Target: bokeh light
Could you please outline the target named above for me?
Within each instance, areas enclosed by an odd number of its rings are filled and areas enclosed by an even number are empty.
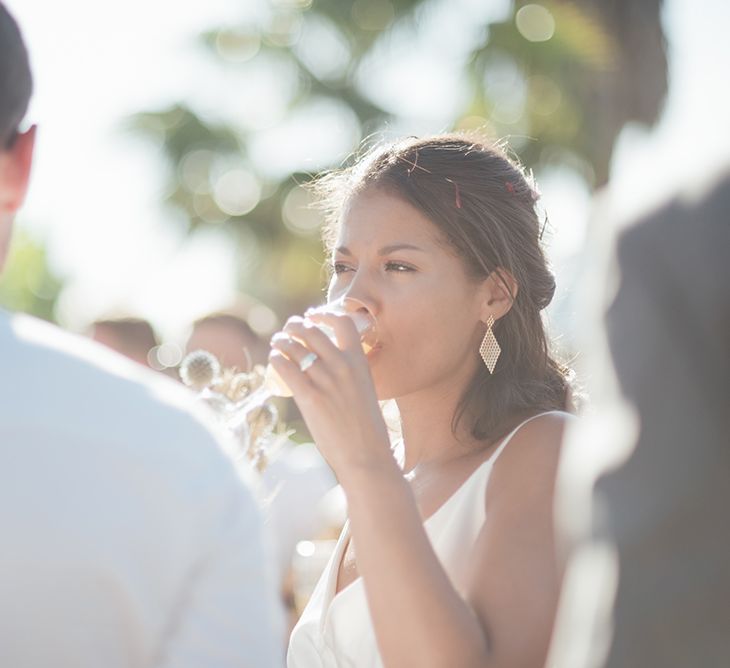
[[[554,17],[547,8],[539,4],[529,4],[520,8],[516,13],[515,20],[517,28],[522,36],[529,41],[534,42],[542,42],[550,40],[554,35],[556,26]]]
[[[318,234],[323,222],[323,216],[321,212],[313,207],[313,200],[309,191],[304,187],[297,185],[291,189],[284,200],[283,211],[283,219],[288,229],[298,235],[309,236]]]
[[[179,173],[181,181],[187,189],[193,193],[197,193],[206,194],[210,193],[209,171],[212,163],[215,158],[215,153],[209,150],[201,149],[188,152],[180,163]]]
[[[650,11],[641,10],[622,20],[611,3],[594,3],[589,11],[579,3],[458,0],[314,2],[310,0],[207,0],[206,4],[137,0],[113,7],[86,0],[71,0],[63,5],[37,0],[6,0],[26,32],[38,83],[28,120],[41,123],[30,197],[19,222],[48,252],[7,276],[5,290],[17,303],[71,326],[91,320],[110,306],[143,316],[168,333],[236,292],[250,293],[280,317],[320,297],[318,233],[319,212],[311,208],[307,191],[299,186],[318,172],[345,163],[361,141],[461,128],[505,139],[552,192],[550,217],[561,254],[577,253],[576,244],[560,242],[561,234],[580,240],[576,222],[560,222],[570,208],[559,203],[583,201],[609,182],[633,194],[622,203],[656,200],[648,194],[687,180],[688,167],[720,162],[730,149],[718,125],[730,112],[728,97],[711,74],[728,65],[711,46],[724,43],[722,31],[730,19],[727,3],[709,3],[700,10],[687,0],[666,0],[654,23],[642,28]],[[663,29],[668,36],[672,87],[661,123],[654,132],[632,120],[630,110],[647,104],[646,88],[661,90],[662,76],[651,66],[663,54],[650,39]],[[192,247],[206,247],[191,271],[183,259]],[[67,39],[82,29],[84,48],[67,49]],[[219,242],[205,245],[199,231],[219,235]],[[640,51],[630,51],[633,34],[638,34]],[[43,275],[60,277],[57,284],[44,282]]]
[[[169,368],[173,368],[178,366],[182,360],[183,354],[183,350],[178,344],[167,342],[152,348],[149,352],[147,356],[148,365],[152,368],[158,371],[162,371]]]
[[[234,63],[243,63],[249,61],[257,55],[261,46],[261,38],[257,33],[251,30],[223,30],[218,33],[215,38],[215,43],[218,54],[225,60]]]
[[[273,333],[279,325],[279,320],[272,309],[262,303],[257,303],[250,308],[248,314],[247,321],[252,330],[260,336],[267,336]]]
[[[216,179],[214,190],[214,199],[221,211],[231,216],[242,216],[253,210],[260,201],[261,193],[261,186],[255,175],[248,170],[240,169],[233,169],[226,172]]]

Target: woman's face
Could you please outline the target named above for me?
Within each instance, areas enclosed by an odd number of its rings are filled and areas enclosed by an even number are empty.
[[[377,320],[378,345],[368,355],[371,371],[379,399],[399,398],[428,389],[447,392],[460,391],[472,376],[479,362],[478,346],[483,332],[482,320],[486,318],[486,282],[476,282],[467,275],[462,260],[449,250],[438,229],[425,215],[401,198],[378,189],[368,189],[350,199],[343,213],[331,261],[333,273],[328,292],[329,299],[350,298],[365,305]]]

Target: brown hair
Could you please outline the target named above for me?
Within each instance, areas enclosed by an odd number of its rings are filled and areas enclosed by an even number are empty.
[[[530,412],[567,409],[570,371],[553,357],[540,313],[553,300],[555,282],[541,246],[541,226],[535,208],[538,195],[530,180],[499,146],[463,134],[445,134],[420,139],[412,138],[378,146],[349,168],[328,173],[316,181],[314,186],[327,216],[323,237],[327,250],[332,251],[343,206],[350,196],[367,188],[376,187],[402,198],[428,217],[463,261],[469,274],[476,280],[482,280],[499,268],[511,273],[519,287],[510,311],[495,324],[494,331],[502,350],[493,375],[481,363],[459,402],[452,425],[454,431],[462,418],[470,416],[472,437],[480,440],[496,438],[504,432],[518,415]]]
[[[123,318],[98,320],[93,323],[93,336],[95,337],[98,330],[105,329],[115,337],[115,350],[123,355],[134,358],[144,359],[151,349],[158,345],[157,337],[151,324],[143,319],[132,317],[121,317]]]

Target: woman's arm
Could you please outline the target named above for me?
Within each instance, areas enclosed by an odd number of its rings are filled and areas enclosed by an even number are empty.
[[[520,429],[495,463],[486,494],[486,519],[475,545],[468,587],[468,600],[487,630],[490,641],[490,661],[487,665],[531,668],[544,665],[549,647],[561,584],[562,570],[556,552],[553,504],[556,478],[563,432],[570,416],[551,414],[536,418]]]
[[[385,665],[509,667],[513,668],[542,666],[547,655],[560,585],[560,575],[555,556],[552,511],[553,491],[564,417],[551,415],[535,419],[518,432],[495,465],[485,502],[488,508],[487,519],[475,545],[466,601],[457,593],[430,545],[411,491],[397,468],[351,470],[342,481],[348,500],[351,531],[380,649]]]
[[[304,353],[294,345],[275,338],[271,362],[291,389],[320,450],[335,471],[347,495],[351,532],[380,651],[385,666],[511,667],[540,665],[535,661],[550,633],[558,576],[548,564],[554,564],[552,532],[552,493],[560,427],[534,447],[522,448],[519,442],[506,449],[492,475],[504,479],[490,499],[490,517],[480,536],[474,556],[475,569],[468,603],[455,589],[432,548],[410,488],[394,460],[357,334],[350,319],[327,315],[328,322],[337,330],[341,352],[320,332],[308,330],[300,323],[291,321],[286,330],[316,352],[320,359],[305,373],[300,372],[295,361]],[[536,582],[536,613],[529,616],[537,628],[510,610],[515,601],[521,611]],[[534,434],[537,424],[547,421],[547,417],[535,420],[523,430]],[[528,451],[523,457],[507,457],[507,453],[519,449]],[[517,540],[522,535],[531,546],[531,552]],[[480,571],[497,568],[488,578]],[[510,522],[518,519],[518,526],[510,530]],[[294,362],[278,353],[283,350]],[[527,575],[525,585],[517,581]]]
[[[551,415],[535,419],[518,432],[495,465],[486,499],[487,519],[473,550],[467,602],[458,594],[430,545],[411,491],[397,468],[351,470],[342,481],[348,500],[351,531],[381,653],[386,666],[471,666],[520,668],[542,666],[547,655],[560,585],[560,575],[554,554],[552,498],[564,417]]]
[[[359,572],[362,576],[379,649],[385,666],[453,667],[488,666],[488,648],[485,630],[471,608],[455,589],[437,557],[426,534],[413,494],[395,462],[386,465],[354,468],[343,475],[341,482],[347,496],[351,535],[355,548]]]

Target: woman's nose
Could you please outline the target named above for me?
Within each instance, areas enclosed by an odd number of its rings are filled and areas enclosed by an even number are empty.
[[[348,291],[341,299],[343,307],[347,312],[359,312],[364,311],[368,313],[369,315],[374,316],[374,309],[370,306],[362,299],[351,294]]]
[[[363,348],[367,351],[375,346],[379,338],[378,315],[373,304],[352,295],[347,292],[339,302],[344,311],[352,317],[356,324],[363,344]]]
[[[365,311],[373,317],[377,315],[377,305],[378,301],[373,291],[373,287],[369,278],[361,271],[350,273],[350,280],[344,285],[334,286],[329,295],[329,302],[338,301],[345,310],[350,312]]]
[[[358,312],[364,312],[372,318],[376,318],[379,310],[378,306],[378,302],[371,290],[366,290],[363,279],[351,281],[343,290],[330,293],[329,298],[330,303],[335,302],[339,303],[344,310],[351,313]]]

